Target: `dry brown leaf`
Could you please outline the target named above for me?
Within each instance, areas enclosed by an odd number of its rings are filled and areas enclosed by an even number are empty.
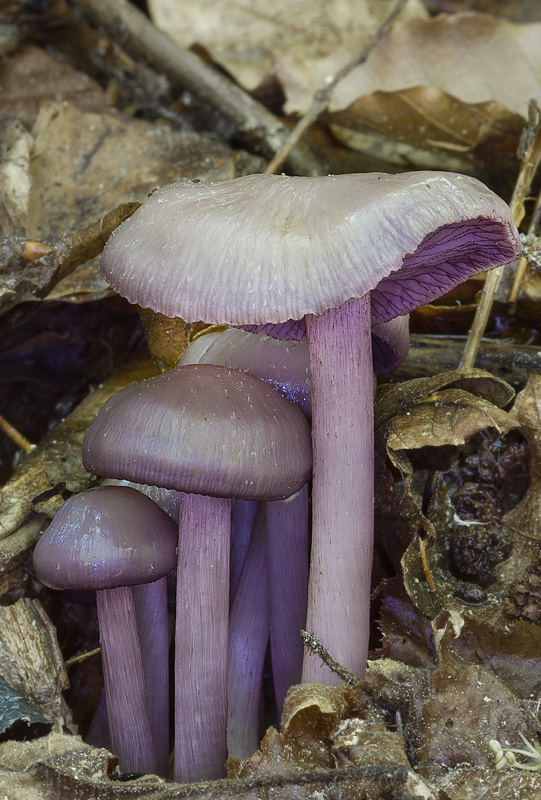
[[[460,389],[448,389],[436,393],[412,407],[407,411],[393,418],[388,428],[387,445],[390,451],[419,448],[427,446],[436,447],[446,445],[462,445],[476,433],[488,427],[494,427],[501,433],[509,429],[508,414],[487,401]]]
[[[479,766],[493,768],[493,755],[488,746],[489,739],[515,740],[519,731],[534,739],[541,726],[529,715],[524,713],[519,700],[498,678],[478,665],[461,663],[457,665],[439,665],[430,670],[411,667],[386,659],[369,663],[367,671],[359,686],[378,708],[384,708],[389,720],[400,711],[404,738],[418,765],[419,771],[433,780],[460,764],[470,767]]]
[[[495,163],[509,171],[516,169],[516,147],[524,125],[524,118],[510,111],[499,102],[466,103],[432,86],[418,86],[392,92],[377,91],[356,99],[344,109],[327,114],[325,118],[337,139],[351,149],[380,158],[394,165],[408,169],[417,168],[444,169],[469,172],[488,161],[487,170]]]
[[[19,48],[0,64],[0,87],[2,94],[2,115],[4,119],[15,120],[23,124],[28,130],[32,127],[42,105],[47,102],[67,102],[81,110],[98,112],[105,109],[108,105],[103,89],[88,75],[73,68],[63,61],[54,59],[46,50],[24,43]]]
[[[32,190],[25,235],[37,240],[54,232],[72,232],[99,218],[109,210],[129,200],[143,201],[150,190],[159,185],[170,183],[184,175],[212,180],[220,180],[235,177],[235,165],[230,152],[215,141],[207,140],[196,134],[176,131],[166,125],[152,124],[142,120],[126,118],[115,112],[104,111],[100,114],[84,113],[72,106],[51,103],[42,107],[33,130],[34,143],[31,166]]]
[[[303,0],[281,0],[270,5],[263,0],[241,0],[235,3],[221,0],[201,0],[197,3],[179,5],[175,0],[152,0],[149,4],[153,20],[158,27],[168,32],[183,47],[204,46],[214,60],[227,69],[241,85],[250,90],[255,89],[263,79],[272,73],[272,51],[276,49],[291,53],[304,62],[321,58],[347,43],[341,55],[347,60],[387,17],[395,4],[395,0],[321,0],[307,3]],[[404,18],[428,15],[423,5],[417,0],[411,0],[403,13]]]
[[[532,374],[526,386],[518,395],[509,416],[514,425],[518,427],[528,443],[529,451],[529,461],[530,483],[526,494],[517,506],[505,515],[503,522],[517,534],[541,540],[541,376]]]
[[[17,119],[0,128],[0,147],[4,156],[0,171],[0,193],[4,199],[0,207],[0,236],[18,236],[40,242],[53,235],[64,237],[74,234],[105,216],[111,209],[130,200],[142,201],[156,187],[184,177],[196,177],[219,181],[235,177],[240,160],[215,139],[205,138],[195,133],[178,131],[166,124],[128,118],[109,108],[103,100],[99,113],[85,111],[69,103],[43,102],[30,134]],[[83,270],[80,283],[74,276],[54,291],[56,297],[91,291],[103,294],[109,291],[107,284],[96,276],[96,271]],[[0,296],[13,303],[19,282],[8,274],[0,283]],[[41,259],[37,258],[24,269],[30,278],[27,290],[31,290],[33,283],[40,284]],[[250,158],[242,168],[259,170],[260,161]],[[3,244],[9,250],[10,240]],[[17,252],[17,241],[11,248]]]
[[[532,702],[532,711],[535,711],[535,702],[541,694],[541,628],[524,620],[511,622],[501,616],[495,620],[495,624],[490,624],[472,614],[466,614],[464,627],[454,643],[455,650],[463,658],[474,663],[481,662],[504,682],[517,696]]]
[[[465,103],[482,103],[496,101],[513,113],[526,117],[529,98],[541,99],[541,51],[539,47],[541,23],[521,25],[480,13],[441,14],[431,19],[411,19],[396,23],[388,35],[381,40],[371,53],[365,63],[357,67],[336,86],[329,111],[344,109],[356,100],[377,91],[394,92],[417,86],[429,86],[442,91]],[[296,86],[303,86],[304,92],[291,97],[290,86],[278,62],[277,73],[288,98],[287,112],[304,111],[315,89],[321,85],[328,66],[318,69],[316,64],[310,64],[310,73],[304,68],[304,81],[297,77]]]
[[[281,732],[269,727],[261,745],[261,749],[250,758],[243,761],[229,760],[228,765],[230,777],[240,778],[280,776],[292,780],[312,775],[315,781],[308,789],[296,788],[293,792],[281,791],[279,797],[303,800],[317,796],[350,800],[375,797],[382,798],[411,798],[416,788],[422,787],[426,798],[434,798],[429,788],[416,776],[407,770],[409,764],[400,732],[388,730],[381,713],[370,709],[362,692],[345,686],[331,687],[309,684],[292,687],[286,699]],[[335,787],[323,781],[326,772],[338,776],[352,765],[359,769],[359,774],[342,773],[351,777]]]

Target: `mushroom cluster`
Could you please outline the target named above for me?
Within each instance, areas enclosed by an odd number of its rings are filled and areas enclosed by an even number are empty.
[[[373,539],[373,365],[387,372],[407,353],[407,314],[474,274],[516,259],[519,251],[518,235],[506,204],[474,178],[448,173],[421,172],[397,175],[341,175],[322,178],[252,175],[217,184],[183,182],[158,190],[109,238],[100,269],[113,288],[133,303],[191,322],[203,321],[261,332],[253,351],[244,331],[228,331],[220,343],[206,336],[173,370],[113,395],[86,434],[83,460],[88,471],[183,492],[179,511],[175,640],[175,780],[188,781],[222,776],[227,753],[246,757],[256,743],[262,665],[270,631],[275,690],[279,706],[291,682],[300,679],[302,650],[294,635],[307,608],[305,625],[349,671],[362,675],[368,652],[370,579]],[[302,680],[331,684],[336,677],[312,656],[302,664]],[[308,532],[308,482],[311,477],[311,528]],[[255,502],[266,502],[266,512],[258,511]]]

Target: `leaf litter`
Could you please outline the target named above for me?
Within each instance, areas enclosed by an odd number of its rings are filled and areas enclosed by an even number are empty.
[[[229,763],[229,781],[184,788],[151,776],[121,776],[114,756],[84,744],[75,732],[62,693],[66,674],[53,630],[34,596],[28,557],[33,542],[66,494],[90,485],[80,460],[82,435],[107,393],[156,370],[147,353],[138,353],[123,369],[117,352],[103,365],[102,371],[92,369],[82,391],[96,390],[79,406],[80,394],[40,434],[37,449],[17,459],[16,470],[2,491],[1,556],[10,570],[1,574],[6,600],[3,676],[10,660],[22,668],[17,688],[38,703],[59,730],[33,742],[0,742],[0,789],[30,798],[216,797],[484,798],[536,797],[540,777],[511,768],[497,771],[491,739],[509,751],[539,740],[541,695],[540,552],[534,507],[538,467],[538,385],[534,379],[515,399],[508,383],[481,370],[457,371],[381,388],[377,401],[378,549],[374,573],[374,602],[380,631],[366,675],[352,687],[293,687],[288,697],[280,730],[269,726],[258,751],[249,760]],[[177,128],[169,119],[131,116],[116,109],[101,85],[99,71],[91,75],[35,42],[20,45],[11,37],[12,56],[0,66],[0,80],[7,102],[0,121],[2,204],[0,213],[6,269],[0,277],[7,363],[18,387],[31,380],[21,372],[23,351],[39,349],[49,314],[59,316],[59,303],[111,303],[108,289],[97,275],[94,262],[107,231],[106,215],[126,203],[139,203],[155,186],[179,177],[219,180],[262,168],[261,158],[233,151],[214,130],[211,136]],[[455,157],[489,179],[493,167],[512,173],[528,83],[537,80],[535,55],[529,73],[508,69],[519,77],[520,89],[509,90],[506,79],[488,86],[488,96],[466,94],[453,47],[444,71],[453,84],[438,83],[430,48],[412,64],[431,76],[431,84],[407,86],[409,74],[398,47],[418,48],[433,32],[467,31],[454,40],[458,57],[462,40],[477,48],[476,78],[481,82],[499,41],[498,54],[536,34],[536,22],[519,30],[504,20],[470,15],[398,23],[387,43],[404,84],[373,86],[365,96],[356,87],[345,108],[332,110],[326,122],[351,147],[363,147],[337,130],[368,130],[432,153],[438,159]],[[9,649],[10,634],[33,621],[41,627],[37,642],[15,641],[43,649],[22,654]],[[271,54],[287,94],[286,69],[299,55],[276,47],[261,59],[267,71]],[[31,306],[45,314],[16,342],[12,335]],[[343,60],[358,46],[345,28],[334,45]],[[304,41],[303,59],[333,59],[333,47],[309,49]],[[168,321],[145,321],[163,343]],[[490,167],[477,155],[488,142],[497,164]],[[49,339],[51,358],[60,354],[61,337],[58,330]],[[122,79],[116,95],[126,100],[133,86]],[[125,339],[127,353],[141,338],[135,329]],[[177,348],[184,347],[191,331],[180,330]],[[386,119],[388,101],[397,108],[397,118]],[[66,317],[68,338],[79,328]],[[110,48],[110,61],[118,64],[118,49]],[[397,153],[390,153],[387,162],[391,170]],[[114,352],[114,341],[98,336]],[[134,67],[124,58],[125,76]],[[107,313],[123,306],[117,300]],[[164,364],[174,358],[164,351]]]

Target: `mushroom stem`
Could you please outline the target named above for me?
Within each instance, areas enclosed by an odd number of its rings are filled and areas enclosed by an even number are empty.
[[[289,688],[301,680],[303,649],[300,631],[306,627],[307,592],[309,567],[308,485],[306,484],[297,493],[283,501],[266,502],[267,539],[270,603],[270,632],[272,667],[275,695],[279,714],[281,714],[284,700]]]
[[[98,590],[96,595],[108,720],[113,752],[119,757],[121,769],[125,772],[156,773],[157,763],[152,736],[142,659],[137,629],[134,598],[130,587]]]
[[[169,777],[169,643],[167,605],[167,577],[157,581],[133,587],[137,623],[148,701],[151,725],[157,760],[157,774],[163,777]]]
[[[312,387],[312,438],[314,466],[312,492],[313,516],[311,561],[308,596],[307,630],[315,635],[339,663],[360,677],[366,667],[369,633],[369,605],[373,542],[373,391],[370,319],[370,294],[347,301],[341,308],[329,309],[319,316],[306,315]],[[338,683],[338,678],[314,656],[304,656],[302,681],[332,685]]]
[[[175,752],[174,779],[180,782],[208,780],[224,776],[227,753],[227,660],[229,605],[229,568],[231,500],[193,494],[183,494],[179,518],[179,544],[178,555],[175,648]]]
[[[227,739],[229,756],[242,759],[250,757],[260,746],[259,723],[263,666],[269,637],[269,584],[267,564],[267,539],[264,508],[261,504],[256,521],[236,593],[231,608],[228,656],[228,734]]]
[[[230,598],[232,604],[235,597],[254,526],[259,505],[259,500],[246,500],[232,499],[232,506],[230,569]]]

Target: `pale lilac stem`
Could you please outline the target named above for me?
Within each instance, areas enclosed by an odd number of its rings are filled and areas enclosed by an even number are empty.
[[[229,560],[231,500],[192,494],[184,494],[180,503],[175,645],[175,756],[174,777],[176,781],[187,782],[224,777],[227,754],[227,655],[229,608]]]
[[[167,605],[167,577],[157,581],[133,587],[138,631],[142,655],[151,724],[157,760],[157,774],[164,777],[169,777],[169,643]]]
[[[232,603],[235,596],[242,569],[252,534],[259,505],[258,501],[250,500],[241,500],[237,499],[232,501],[231,545],[230,568],[230,598]]]
[[[236,593],[231,608],[228,656],[228,752],[231,757],[243,759],[250,756],[259,748],[259,717],[263,666],[269,635],[269,607],[266,532],[264,508],[262,512],[258,514]]]
[[[120,758],[120,768],[125,772],[156,773],[157,763],[152,736],[141,653],[137,631],[135,608],[131,587],[122,587],[97,591],[96,598],[109,727],[113,752]]]
[[[327,310],[321,316],[306,316],[310,358],[312,401],[312,435],[314,466],[312,492],[312,542],[306,629],[317,637],[339,663],[360,678],[366,667],[369,633],[370,585],[373,545],[373,391],[370,323],[370,298],[368,294],[361,298],[348,301],[340,308]],[[315,655],[305,655],[302,680],[332,685],[341,682]]]
[[[299,630],[306,628],[306,619],[309,560],[308,490],[307,484],[292,497],[282,501],[267,502],[266,508],[270,608],[270,634],[273,680],[278,711],[281,715],[284,700],[290,686],[301,682],[303,646]]]
[[[108,724],[105,689],[103,689],[99,700],[93,715],[91,725],[85,738],[85,742],[93,747],[111,750],[111,743]]]

